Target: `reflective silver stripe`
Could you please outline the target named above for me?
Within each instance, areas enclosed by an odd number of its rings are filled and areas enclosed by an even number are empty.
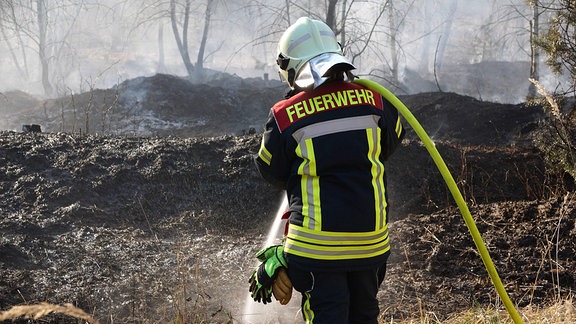
[[[313,124],[299,129],[293,133],[293,138],[297,141],[298,145],[296,153],[303,161],[299,168],[298,173],[302,175],[301,184],[301,188],[304,207],[302,213],[306,216],[304,226],[310,229],[319,228],[322,216],[319,198],[319,180],[316,171],[314,152],[312,139],[319,136],[341,132],[355,130],[378,129],[378,124],[379,116],[371,115],[337,119]]]
[[[305,256],[316,256],[322,259],[322,256],[327,257],[327,259],[345,259],[350,258],[355,256],[358,258],[365,258],[374,256],[382,254],[387,251],[390,247],[389,243],[387,240],[382,246],[370,247],[359,248],[351,250],[342,249],[334,250],[336,249],[326,250],[320,250],[289,243],[291,242],[286,242],[287,246],[284,250],[288,249],[288,253]]]
[[[303,160],[297,172],[302,175],[301,184],[304,208],[301,213],[305,216],[303,226],[290,225],[285,246],[285,252],[310,258],[332,260],[368,258],[383,254],[390,249],[387,225],[385,221],[385,209],[386,205],[383,179],[384,167],[379,159],[380,151],[380,130],[378,126],[379,116],[373,115],[364,115],[327,121],[313,124],[302,128],[293,133],[293,137],[298,143],[296,152]],[[370,144],[370,149],[367,153],[372,165],[372,179],[377,217],[375,221],[375,232],[328,232],[315,230],[321,221],[320,201],[318,201],[319,189],[315,185],[314,181],[318,181],[315,168],[315,160],[312,139],[320,136],[355,130],[362,130],[366,131],[367,140]],[[314,210],[317,203],[318,210]]]
[[[384,254],[385,253],[390,250],[389,238],[386,230],[386,234],[382,239],[371,244],[345,245],[336,245],[316,244],[307,242],[303,242],[290,237],[287,238],[284,244],[284,251],[287,253],[296,255],[308,258],[324,260],[343,260],[352,259],[369,258]]]
[[[265,146],[264,142],[264,138],[263,136],[261,143],[259,154],[260,159],[266,163],[268,165],[272,164],[271,163],[272,155],[267,149]]]
[[[303,140],[329,134],[355,130],[361,130],[371,128],[377,128],[380,117],[375,115],[364,115],[366,116],[361,116],[337,119],[313,124],[299,129],[293,133],[293,137],[301,146]]]
[[[291,51],[296,47],[307,40],[311,38],[311,35],[308,33],[304,35],[297,39],[288,47],[286,55],[291,56]]]
[[[388,228],[383,228],[382,232],[367,232],[369,233],[361,232],[356,233],[346,232],[312,232],[304,230],[305,229],[299,230],[297,226],[290,225],[288,230],[287,237],[308,242],[313,242],[332,245],[332,243],[337,243],[336,245],[370,244],[380,242],[388,236]]]
[[[321,216],[321,211],[315,209],[317,204],[319,208],[319,201],[314,201],[317,194],[319,197],[319,189],[313,184],[318,181],[316,171],[313,144],[310,138],[298,144],[296,152],[297,155],[302,158],[303,162],[299,167],[298,172],[302,177],[301,182],[301,187],[303,203],[303,207],[302,214],[306,216],[305,221],[308,228],[313,229],[317,226]]]

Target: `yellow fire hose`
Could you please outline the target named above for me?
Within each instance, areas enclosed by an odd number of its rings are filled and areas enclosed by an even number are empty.
[[[377,83],[366,79],[358,79],[353,82],[378,92],[395,106],[417,134],[424,144],[435,163],[459,208],[487,271],[492,281],[494,286],[510,316],[515,323],[523,323],[522,319],[511,301],[503,285],[486,247],[472,217],[467,205],[452,176],[434,144],[418,121],[409,110],[397,97],[384,87]]]

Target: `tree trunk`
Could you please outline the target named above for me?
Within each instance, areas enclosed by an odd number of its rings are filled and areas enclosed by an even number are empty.
[[[21,66],[17,56],[15,50],[10,42],[8,37],[6,34],[3,24],[0,23],[0,29],[3,39],[4,39],[9,51],[11,58],[19,73],[23,78],[27,80],[28,78],[27,72],[25,72]],[[25,60],[25,56],[23,59]]]
[[[430,54],[431,42],[432,38],[431,35],[427,35],[423,38],[423,42],[421,46],[421,52],[420,59],[418,65],[418,72],[421,76],[425,76],[429,75],[430,71]],[[423,23],[426,31],[431,30],[432,28],[430,23],[433,16],[434,8],[430,9],[430,5],[434,5],[430,2],[423,3],[424,16]]]
[[[345,28],[346,18],[346,9],[347,1],[345,0],[342,3],[341,23],[340,38],[340,42],[341,46],[345,46],[346,38],[346,32]]]
[[[49,60],[46,54],[47,49],[46,40],[47,20],[47,16],[46,9],[44,4],[44,0],[36,0],[37,10],[37,20],[39,28],[39,52],[39,58],[41,65],[42,83],[44,91],[47,96],[51,96],[53,93],[53,88],[50,82],[49,77]]]
[[[291,24],[290,9],[290,0],[285,0],[286,12],[286,17],[288,26],[292,25]]]
[[[535,41],[538,36],[539,32],[539,12],[537,0],[532,3],[532,19],[530,23],[531,27],[530,42],[531,54],[530,77],[532,79],[539,81],[539,50],[536,45]],[[536,97],[537,91],[535,85],[531,82],[529,82],[528,97]]]
[[[397,46],[396,41],[397,43],[396,37],[398,28],[395,25],[395,18],[393,2],[392,0],[389,0],[388,4],[389,6],[389,15],[390,35],[389,42],[390,40],[391,60],[391,68],[392,80],[394,84],[398,84],[398,57],[396,49]]]
[[[438,53],[437,68],[439,69],[443,66],[444,54],[450,35],[454,19],[455,14],[457,9],[457,0],[452,0],[448,12],[443,30],[443,34],[440,39],[440,42],[438,48]]]
[[[203,77],[203,63],[205,51],[209,30],[211,19],[213,0],[207,0],[207,4],[205,14],[204,27],[201,41],[197,57],[196,68],[199,79]]]
[[[163,35],[163,24],[159,24],[158,35],[158,44],[159,58],[157,67],[156,72],[159,73],[164,73],[166,72],[165,61],[164,42]]]
[[[172,30],[176,40],[177,46],[186,69],[188,74],[188,76],[192,76],[194,71],[194,67],[191,62],[188,49],[187,34],[188,25],[190,12],[190,0],[186,0],[184,15],[183,34],[181,39],[178,28],[176,16],[176,5],[175,0],[170,0],[170,9]]]
[[[336,7],[338,0],[328,0],[328,5],[326,17],[326,24],[333,30],[335,34],[337,34],[336,23]]]

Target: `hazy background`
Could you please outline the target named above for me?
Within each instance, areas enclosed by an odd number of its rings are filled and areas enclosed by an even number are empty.
[[[99,88],[109,88],[129,78],[165,73],[183,76],[188,75],[177,47],[172,24],[173,20],[182,36],[186,4],[190,5],[187,32],[188,52],[192,63],[196,65],[203,34],[206,29],[205,48],[201,60],[204,68],[234,74],[243,78],[263,77],[266,72],[271,79],[278,79],[275,63],[276,43],[284,29],[302,15],[325,20],[330,2],[335,3],[336,30],[347,54],[358,67],[357,74],[380,81],[399,93],[415,93],[423,91],[452,91],[474,96],[480,99],[516,103],[524,100],[529,85],[530,35],[531,8],[525,0],[403,0],[373,1],[207,0],[123,0],[1,0],[0,69],[0,92],[19,90],[32,94],[57,97]],[[542,83],[553,88],[558,86],[556,79],[544,70],[541,74]],[[43,72],[53,90],[47,92],[42,80]],[[544,10],[539,18],[544,29],[547,14]],[[509,86],[504,88],[491,80],[499,80]],[[497,90],[484,88],[491,83]],[[40,53],[44,52],[44,68]],[[171,3],[174,7],[171,21]]]

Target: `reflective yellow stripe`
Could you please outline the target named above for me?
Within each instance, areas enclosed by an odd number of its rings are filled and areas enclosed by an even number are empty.
[[[375,222],[376,229],[382,228],[386,222],[386,207],[384,177],[384,165],[379,158],[381,151],[381,145],[380,141],[381,137],[381,128],[375,128],[376,132],[372,129],[366,129],[369,150],[368,153],[368,158],[372,165],[371,171],[372,177],[372,183],[374,195],[374,201],[375,203],[374,208],[376,217]]]
[[[396,123],[396,126],[395,131],[398,137],[400,137],[402,132],[402,124],[399,116]]]
[[[309,292],[304,292],[305,297],[305,301],[302,307],[302,309],[306,323],[309,324],[313,323],[314,317],[314,311],[311,309],[310,304],[310,300],[311,296]]]
[[[305,243],[288,239],[285,244],[285,252],[291,254],[313,259],[322,260],[341,260],[360,259],[373,257],[381,255],[390,250],[389,240],[387,236],[386,239],[380,243],[368,246],[333,246],[327,247],[310,244]]]
[[[266,163],[268,165],[272,164],[271,163],[272,155],[266,148],[264,142],[264,138],[263,136],[261,143],[258,155],[260,159]]]
[[[387,225],[377,230],[369,232],[341,232],[321,231],[317,231],[291,224],[286,237],[315,244],[328,245],[359,245],[374,244],[379,242],[385,238],[388,234],[388,230]]]
[[[313,220],[312,224],[308,224],[310,229],[320,229],[322,221],[322,215],[320,197],[320,178],[317,173],[316,161],[312,139],[306,139],[306,145],[308,149],[310,161],[310,177],[312,181],[312,193],[313,203],[314,209]]]
[[[292,136],[298,144],[296,150],[296,154],[303,160],[298,169],[298,174],[301,175],[301,187],[303,203],[304,226],[313,229],[321,229],[322,217],[320,197],[320,180],[317,174],[313,143],[312,140],[317,137],[335,133],[355,130],[374,129],[378,129],[378,124],[379,116],[371,115],[366,115],[326,121],[306,126],[294,132]]]
[[[298,169],[298,174],[301,175],[301,187],[303,203],[302,213],[305,217],[304,226],[311,229],[321,228],[321,215],[320,192],[320,180],[317,174],[315,154],[312,139],[308,138],[296,148],[296,154],[303,160]]]
[[[302,226],[290,224],[285,244],[285,252],[304,257],[323,260],[342,260],[368,258],[384,254],[390,249],[386,216],[386,206],[384,182],[384,164],[380,161],[381,149],[381,130],[378,126],[378,116],[360,116],[309,125],[294,132],[293,136],[298,144],[294,153],[303,160],[298,168],[298,173],[301,177],[302,207],[303,222]],[[323,231],[321,226],[320,179],[317,174],[313,139],[319,136],[349,130],[365,130],[368,144],[367,157],[371,164],[371,181],[373,189],[375,214],[373,231],[367,232],[331,232]]]
[[[325,260],[338,260],[367,258],[377,256],[387,252],[390,248],[389,243],[388,230],[387,226],[378,231],[368,232],[326,232],[312,231],[308,229],[290,224],[289,231],[286,239],[284,251],[287,253],[309,258]]]
[[[314,258],[323,259],[340,259],[361,258],[365,258],[383,254],[389,246],[389,240],[387,238],[377,244],[366,246],[362,245],[358,246],[332,246],[328,247],[315,245],[297,241],[290,242],[290,246],[289,253],[306,256],[306,255],[315,256]]]

